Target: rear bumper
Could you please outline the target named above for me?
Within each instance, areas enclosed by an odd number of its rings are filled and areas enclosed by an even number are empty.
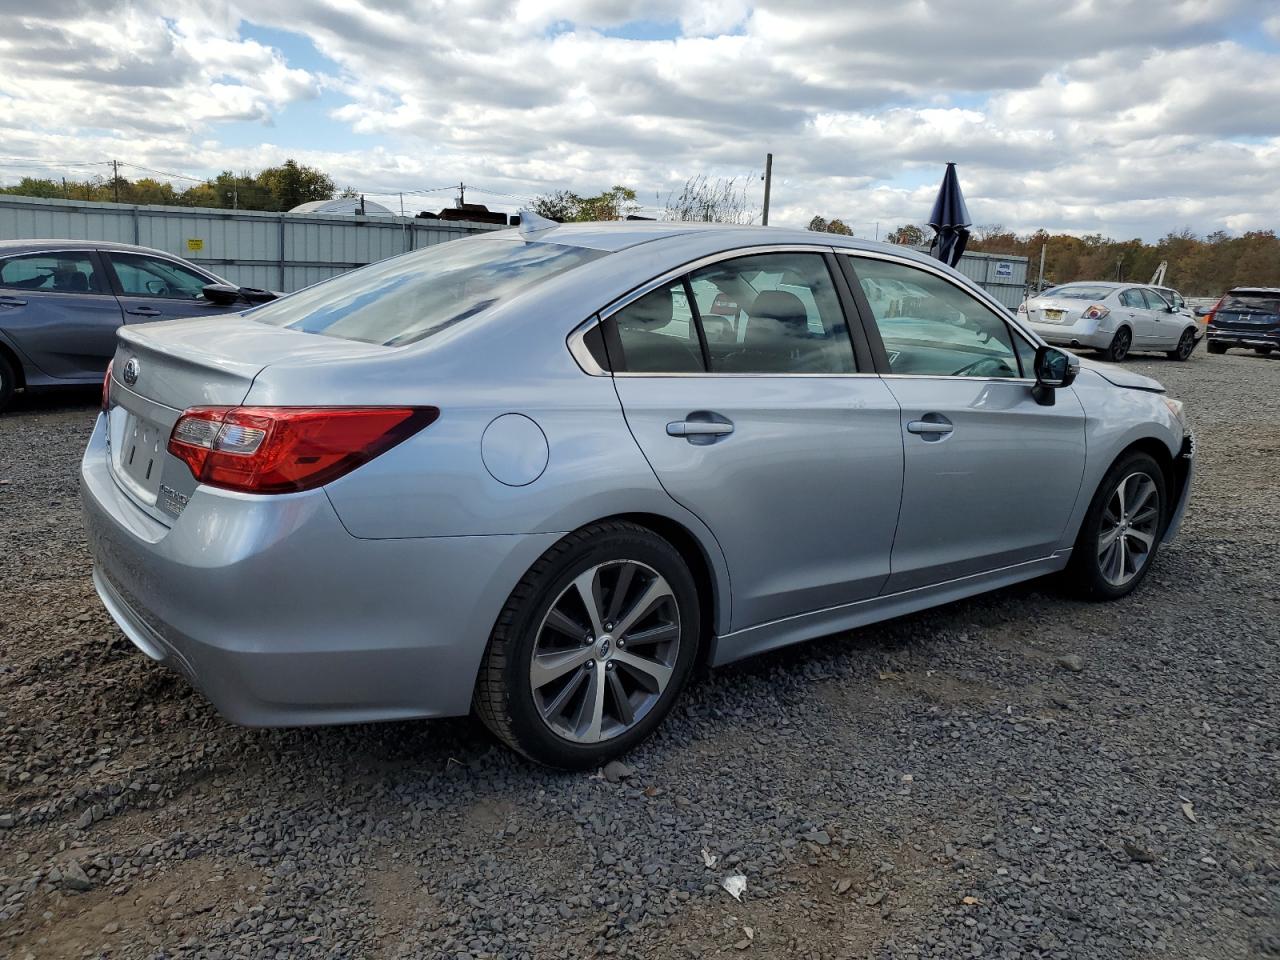
[[[181,673],[230,721],[255,726],[309,725],[465,714],[469,710],[474,681],[493,622],[515,583],[559,534],[371,540],[356,539],[345,531],[323,490],[278,497],[250,497],[199,487],[172,528],[161,525],[138,509],[110,476],[101,417],[82,461],[82,506],[99,597],[122,630],[142,652]]]
[[[1248,347],[1268,347],[1280,350],[1280,330],[1258,331],[1234,330],[1214,327],[1207,330],[1208,342],[1225,344],[1229,346]]]
[[[1099,329],[1099,322],[1082,320],[1070,325],[1035,323],[1030,324],[1031,328],[1047,343],[1058,346],[1104,349],[1110,345],[1115,331]]]

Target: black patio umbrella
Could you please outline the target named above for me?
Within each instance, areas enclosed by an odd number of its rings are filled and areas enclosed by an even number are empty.
[[[928,222],[935,232],[935,236],[930,245],[930,254],[950,266],[955,266],[963,253],[969,237],[968,228],[972,222],[960,187],[955,169],[955,163],[949,162]]]

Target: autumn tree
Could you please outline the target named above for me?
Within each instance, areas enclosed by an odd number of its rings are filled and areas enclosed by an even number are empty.
[[[828,220],[820,216],[814,216],[809,223],[807,229],[814,232],[824,232],[848,236],[852,236],[853,232],[841,219]]]

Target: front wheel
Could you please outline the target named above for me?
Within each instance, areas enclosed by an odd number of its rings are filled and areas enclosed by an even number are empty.
[[[1228,348],[1226,345],[1220,342],[1210,341],[1207,345],[1207,349],[1208,353],[1218,355],[1225,354]]]
[[[667,715],[692,671],[699,643],[700,619],[696,586],[687,565],[673,546],[647,528],[620,521],[594,524],[566,536],[545,553],[518,584],[498,618],[479,675],[474,699],[475,711],[488,728],[507,745],[537,762],[566,769],[590,769],[624,753],[649,736]]]
[[[1188,360],[1191,356],[1194,350],[1196,343],[1195,333],[1192,329],[1188,329],[1183,332],[1180,338],[1177,345],[1173,350],[1167,351],[1167,356],[1171,359],[1182,361]]]
[[[1146,575],[1155,557],[1164,528],[1166,489],[1163,471],[1151,456],[1135,451],[1121,458],[1104,476],[1086,514],[1072,552],[1068,576],[1080,593],[1094,599],[1119,599],[1134,590]]]
[[[1105,360],[1116,363],[1122,362],[1129,353],[1132,342],[1132,335],[1127,327],[1121,327],[1115,334],[1111,343],[1104,351]]]

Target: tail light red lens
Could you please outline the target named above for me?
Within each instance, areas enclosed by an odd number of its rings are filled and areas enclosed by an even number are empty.
[[[109,361],[103,383],[101,401],[101,410],[104,414],[109,410],[110,402],[110,394],[112,377],[113,361]]]
[[[1100,304],[1095,304],[1088,307],[1083,313],[1083,318],[1090,320],[1101,320],[1110,313],[1110,309]]]
[[[1228,296],[1224,294],[1209,312],[1202,318],[1206,325],[1210,325],[1214,323],[1216,318],[1216,313],[1221,309]]]
[[[302,407],[244,407],[196,407],[186,410],[173,428],[168,445],[168,451],[185,462],[198,482],[233,490],[264,494],[302,491],[326,484],[372,460],[435,421],[440,413],[435,407],[359,408]]]

